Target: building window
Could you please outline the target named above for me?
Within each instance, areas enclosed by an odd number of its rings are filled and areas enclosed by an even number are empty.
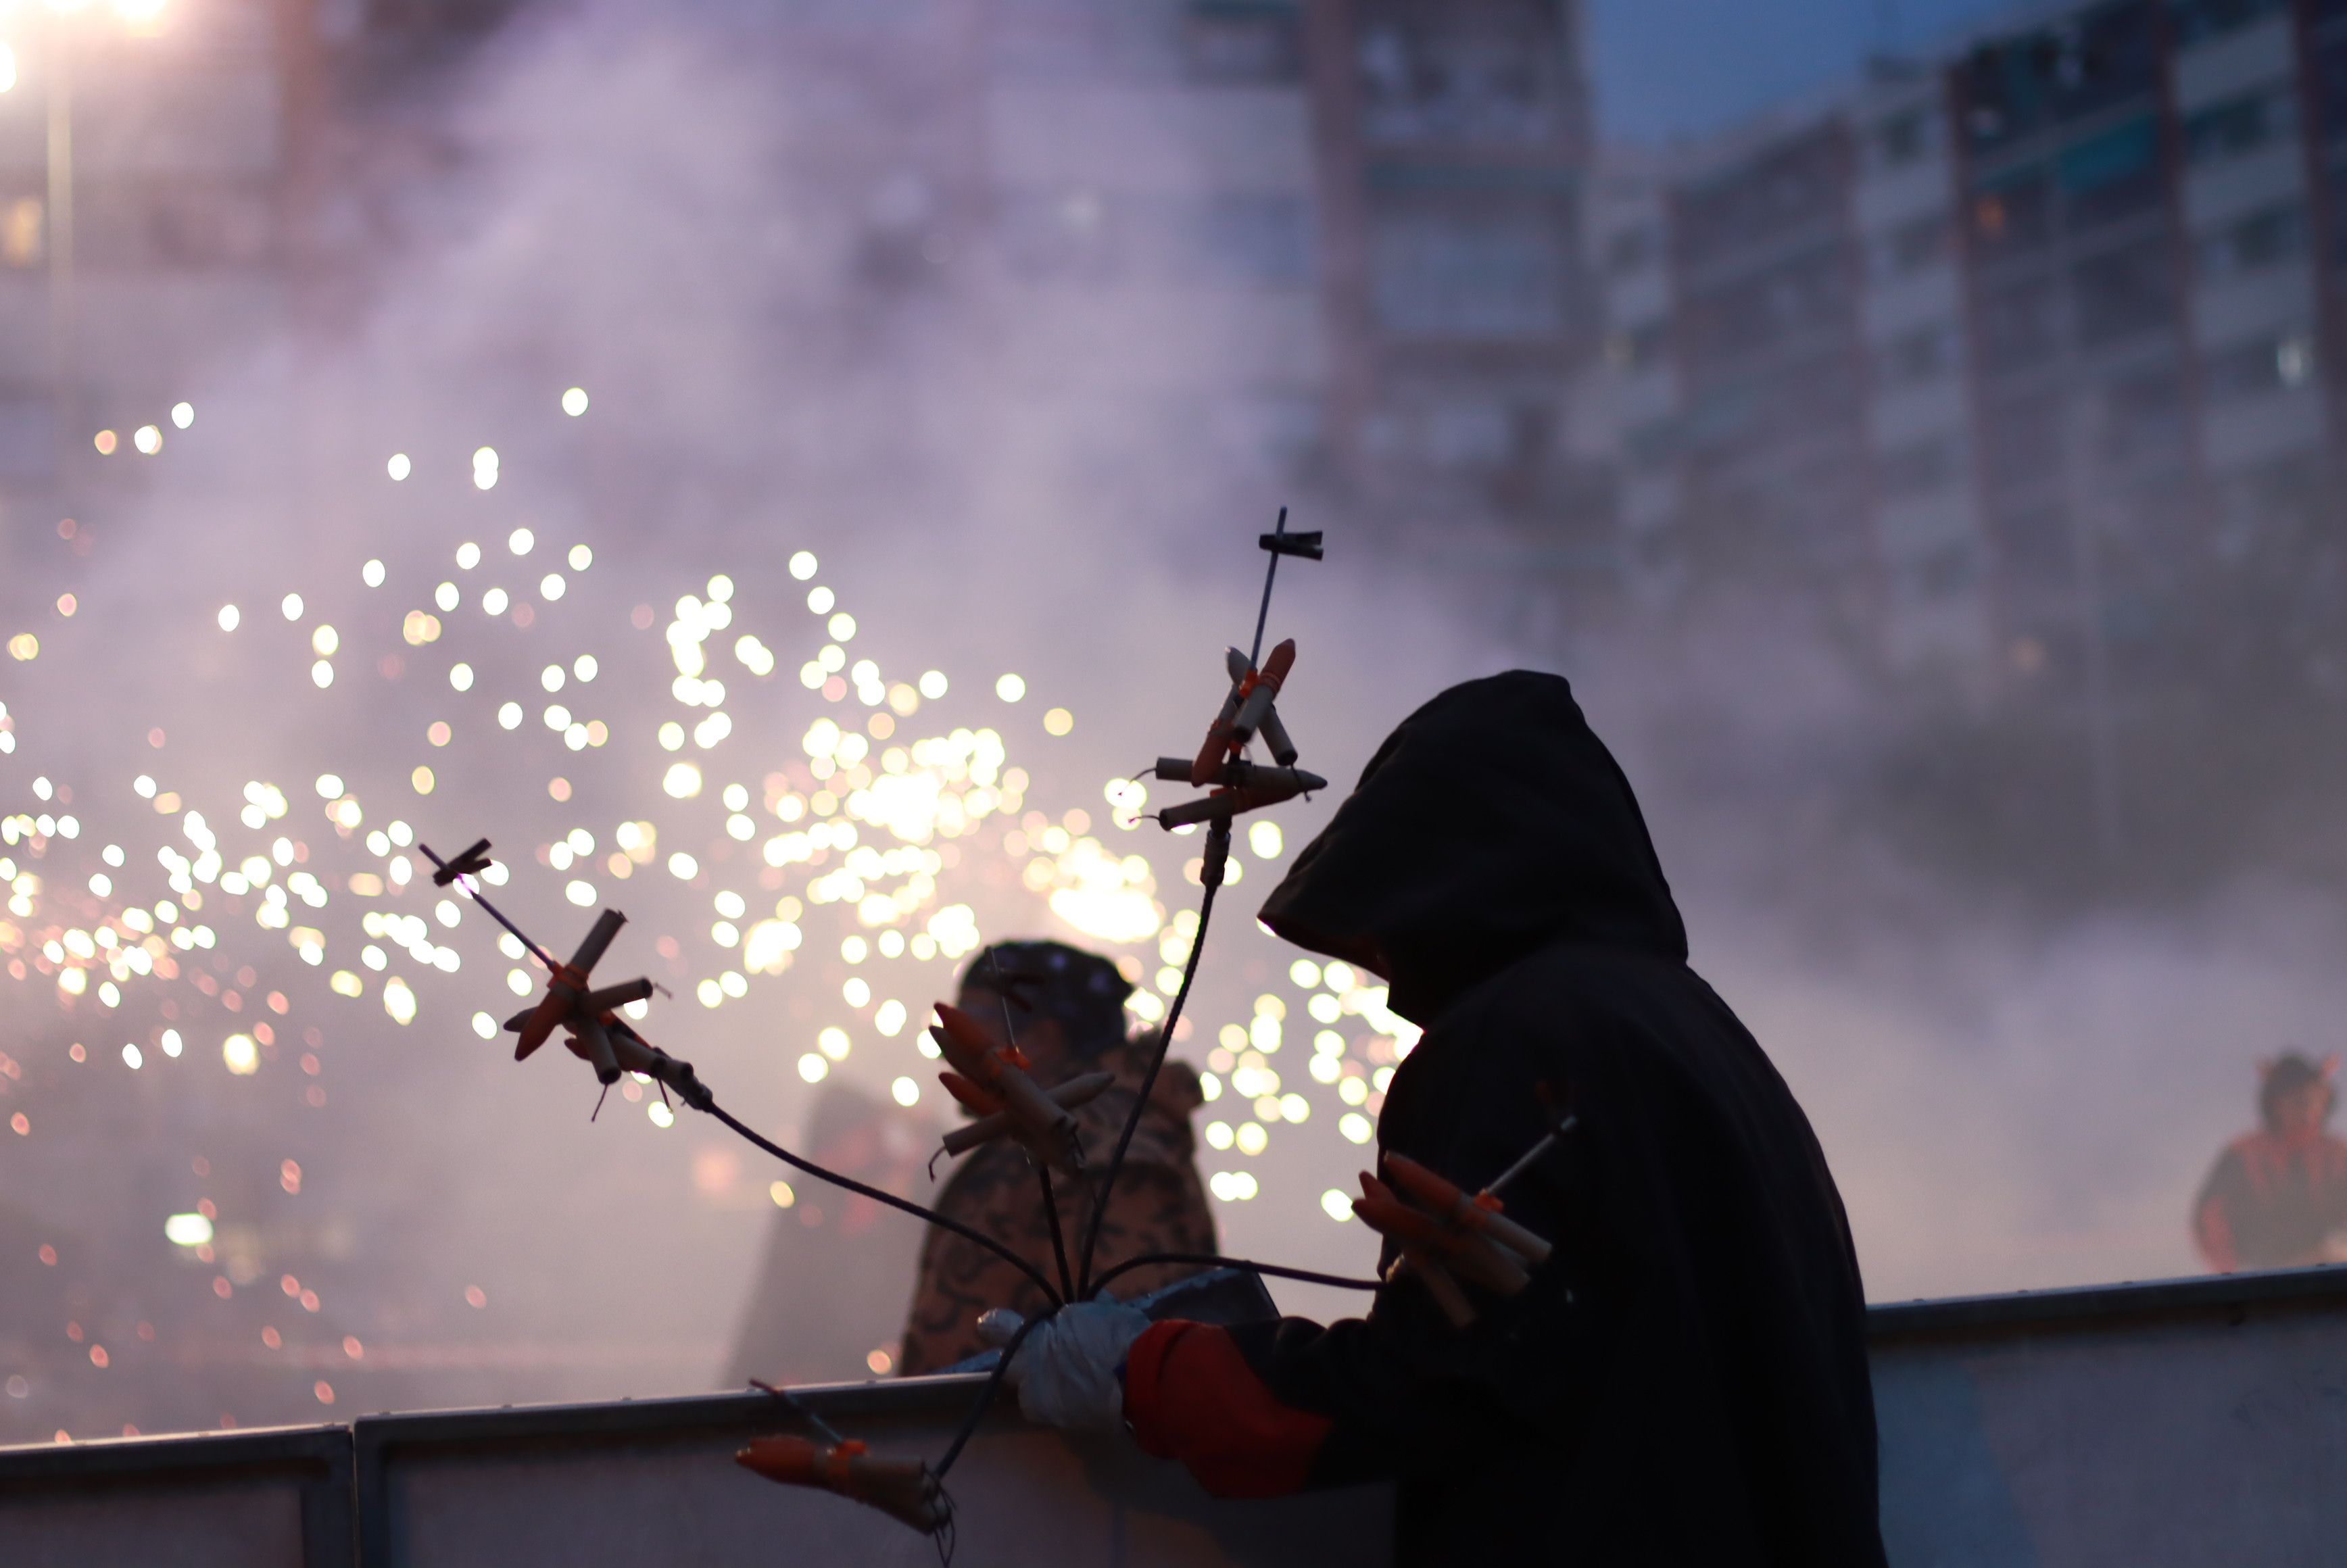
[[[1186,62],[1193,79],[1214,82],[1287,82],[1298,79],[1302,74],[1301,6],[1289,0],[1194,0],[1184,19],[1184,41]]]
[[[2171,23],[2178,46],[2188,46],[2283,11],[2286,0],[2168,0]]]
[[[1875,240],[1870,248],[1875,276],[1882,282],[1908,276],[1939,264],[1947,255],[1949,229],[1944,215],[1934,213],[1908,222]]]
[[[2263,271],[2298,259],[2305,250],[2305,213],[2298,205],[2289,204],[2262,210],[2198,241],[2195,259],[2198,275],[2206,279],[2221,279]]]
[[[1885,118],[1875,126],[1871,145],[1877,161],[1884,168],[1894,169],[1915,163],[1937,149],[1939,118],[1930,108],[1917,108]]]
[[[2147,114],[2067,148],[2057,159],[2056,171],[2068,226],[2074,231],[2124,220],[2158,206],[2163,199],[2158,122]]]
[[[2077,561],[2068,513],[2058,500],[2045,498],[1998,508],[1990,514],[1988,530],[2007,586],[2022,592],[2068,592],[2075,585]]]
[[[1984,374],[1993,376],[2024,369],[2045,362],[2059,352],[2061,317],[2059,293],[2050,280],[2034,279],[1982,296],[1978,316],[1980,362]]]
[[[1608,276],[1621,276],[1644,269],[1655,260],[1656,245],[1652,228],[1640,226],[1618,231],[1609,239],[1604,249],[1604,267]]]
[[[2116,467],[2153,459],[2178,465],[2188,456],[2187,410],[2181,376],[2177,364],[2170,363],[2138,371],[2112,384],[2102,397],[2099,451],[2104,462]]]
[[[2200,165],[2239,157],[2296,134],[2300,121],[2297,97],[2289,83],[2275,83],[2205,108],[2188,116],[2183,122],[2183,140],[2187,163]]]
[[[1971,540],[1953,540],[1937,547],[1914,565],[1911,578],[1919,596],[1926,600],[1943,600],[1969,591],[1976,587],[1980,573],[1977,549]]]
[[[2040,163],[2009,170],[1985,184],[1974,193],[1967,210],[1973,243],[1983,259],[1992,261],[2037,249],[2050,242],[2052,232],[2052,187],[2047,168]]]
[[[2071,269],[2070,281],[2077,337],[2081,347],[2098,348],[2171,324],[2177,314],[2177,282],[2173,246],[2165,237],[2156,237],[2077,261]]]
[[[1676,192],[1673,239],[1682,263],[1694,268],[1741,252],[1769,239],[1816,225],[1843,221],[1849,196],[1849,138],[1840,123],[1828,123],[1773,146],[1758,156]]]
[[[1376,146],[1531,146],[1557,144],[1573,126],[1578,108],[1572,85],[1571,32],[1556,5],[1524,0],[1472,6],[1430,6],[1405,0],[1374,0],[1362,8],[1356,57],[1364,137]]]
[[[2294,329],[2209,354],[2204,360],[2204,381],[2211,403],[2241,402],[2275,393],[2302,388],[2311,380],[2316,364],[2312,335],[2303,329]]]
[[[1297,198],[1274,195],[1226,194],[1207,198],[1193,218],[1194,238],[1206,272],[1223,280],[1265,286],[1292,286],[1311,282],[1316,272],[1313,214],[1307,201]]]
[[[1956,86],[1964,133],[1975,153],[1989,154],[2058,124],[2075,122],[2157,93],[2162,71],[2158,15],[2149,0],[2119,0],[2076,13],[2059,25],[2010,36],[1977,49],[1956,71]]]
[[[1957,479],[1962,461],[1957,443],[1946,438],[1932,438],[1883,453],[1877,468],[1882,495],[1891,499],[1909,498],[1943,489]]]
[[[1953,368],[1956,355],[1956,336],[1951,324],[1941,323],[1912,330],[1887,343],[1880,353],[1879,369],[1883,380],[1893,386],[1910,385],[1936,380]]]
[[[1643,372],[1662,364],[1667,360],[1670,343],[1668,319],[1657,318],[1634,324],[1609,336],[1606,345],[1607,362],[1615,369],[1630,373]]]
[[[1399,337],[1461,341],[1551,338],[1563,330],[1569,230],[1544,206],[1435,203],[1395,204],[1378,214],[1370,239],[1372,304],[1378,325]]]

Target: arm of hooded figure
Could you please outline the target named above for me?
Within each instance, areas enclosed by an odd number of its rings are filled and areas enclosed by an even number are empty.
[[[1297,1318],[1226,1327],[1177,1321],[1153,1324],[1133,1343],[1125,1362],[1124,1414],[1142,1447],[1155,1456],[1181,1460],[1208,1492],[1227,1497],[1268,1496],[1467,1463],[1483,1442],[1536,1434],[1581,1404],[1575,1396],[1591,1363],[1592,1302],[1573,1290],[1591,1259],[1566,1255],[1594,1235],[1581,1202],[1589,1152],[1577,1132],[1507,1190],[1506,1214],[1559,1246],[1522,1293],[1507,1298],[1466,1285],[1478,1317],[1464,1329],[1452,1325],[1419,1278],[1407,1271],[1379,1289],[1367,1316],[1324,1326]],[[1499,1174],[1541,1138],[1546,1128],[1532,1085],[1540,1077],[1519,1048],[1486,1052],[1471,1018],[1427,1038],[1389,1103],[1380,1139],[1472,1190]],[[1438,1062],[1489,1056],[1464,1072],[1430,1071]]]

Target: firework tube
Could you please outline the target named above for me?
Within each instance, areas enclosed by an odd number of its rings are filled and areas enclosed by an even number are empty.
[[[973,1017],[949,1004],[938,1003],[935,1009],[941,1022],[929,1031],[953,1067],[1001,1102],[1002,1112],[1011,1119],[1018,1140],[1044,1163],[1072,1166],[1081,1163],[1073,1118],[1067,1110],[1044,1093],[1024,1071],[1024,1057],[1016,1057],[1015,1049],[998,1043]]]
[[[871,1455],[863,1442],[852,1439],[827,1445],[794,1435],[756,1439],[736,1452],[737,1464],[777,1483],[825,1490],[879,1510],[925,1534],[934,1533],[947,1522],[950,1513],[936,1477],[919,1460],[879,1459]]]
[[[1406,1256],[1414,1254],[1428,1262],[1440,1263],[1467,1280],[1504,1296],[1518,1293],[1529,1284],[1529,1275],[1515,1258],[1480,1236],[1457,1230],[1403,1201],[1391,1188],[1368,1173],[1361,1173],[1363,1196],[1353,1201],[1354,1211],[1371,1227],[1402,1245]]]
[[[983,1143],[1017,1131],[1006,1111],[982,1112],[978,1120],[943,1134],[943,1146],[948,1153],[957,1156]],[[1079,1076],[1050,1091],[1050,1098],[1062,1107],[1071,1111],[1092,1101],[1114,1082],[1113,1073],[1101,1072]],[[946,1085],[959,1102],[976,1110],[979,1107],[950,1081]],[[940,1074],[941,1079],[958,1079],[958,1074]]]
[[[1233,683],[1187,774],[1188,783],[1202,786],[1212,781],[1224,761],[1234,749],[1231,743],[1234,723],[1245,693],[1245,684],[1254,672],[1246,656],[1234,648],[1225,650],[1225,667]]]
[[[1546,1263],[1553,1250],[1549,1243],[1501,1214],[1501,1200],[1487,1192],[1472,1197],[1424,1165],[1401,1154],[1388,1153],[1383,1163],[1393,1186],[1410,1201],[1460,1229],[1475,1232],[1511,1250],[1534,1266]]]
[[[1292,638],[1276,644],[1260,669],[1242,683],[1240,706],[1230,725],[1230,743],[1234,752],[1250,743],[1270,712],[1296,660],[1296,644]]]

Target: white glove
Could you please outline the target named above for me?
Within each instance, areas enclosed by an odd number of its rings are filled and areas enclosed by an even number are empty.
[[[1071,1304],[1037,1326],[1020,1347],[1004,1377],[1018,1390],[1021,1411],[1033,1422],[1071,1430],[1117,1432],[1124,1428],[1122,1372],[1130,1346],[1151,1324],[1140,1310],[1105,1300]],[[981,1316],[977,1326],[980,1337],[995,1347],[1007,1346],[1023,1325],[1020,1316],[1006,1308],[995,1308]]]

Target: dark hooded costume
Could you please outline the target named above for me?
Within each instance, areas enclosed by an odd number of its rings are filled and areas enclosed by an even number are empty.
[[[1506,1299],[1471,1288],[1478,1320],[1456,1329],[1412,1275],[1384,1286],[1366,1317],[1322,1327],[1298,1320],[1214,1331],[1159,1324],[1133,1348],[1126,1409],[1144,1447],[1185,1460],[1211,1489],[1244,1492],[1391,1477],[1398,1488],[1398,1563],[1880,1568],[1875,1432],[1858,1267],[1840,1201],[1807,1119],[1758,1045],[1686,962],[1686,935],[1628,784],[1559,677],[1516,671],[1452,688],[1408,718],[1369,762],[1355,792],[1263,907],[1262,919],[1284,938],[1384,975],[1392,1009],[1427,1030],[1389,1084],[1378,1140],[1473,1192],[1517,1161],[1545,1132],[1542,1086],[1578,1117],[1562,1143],[1505,1191],[1505,1214],[1556,1245],[1527,1289]]]

